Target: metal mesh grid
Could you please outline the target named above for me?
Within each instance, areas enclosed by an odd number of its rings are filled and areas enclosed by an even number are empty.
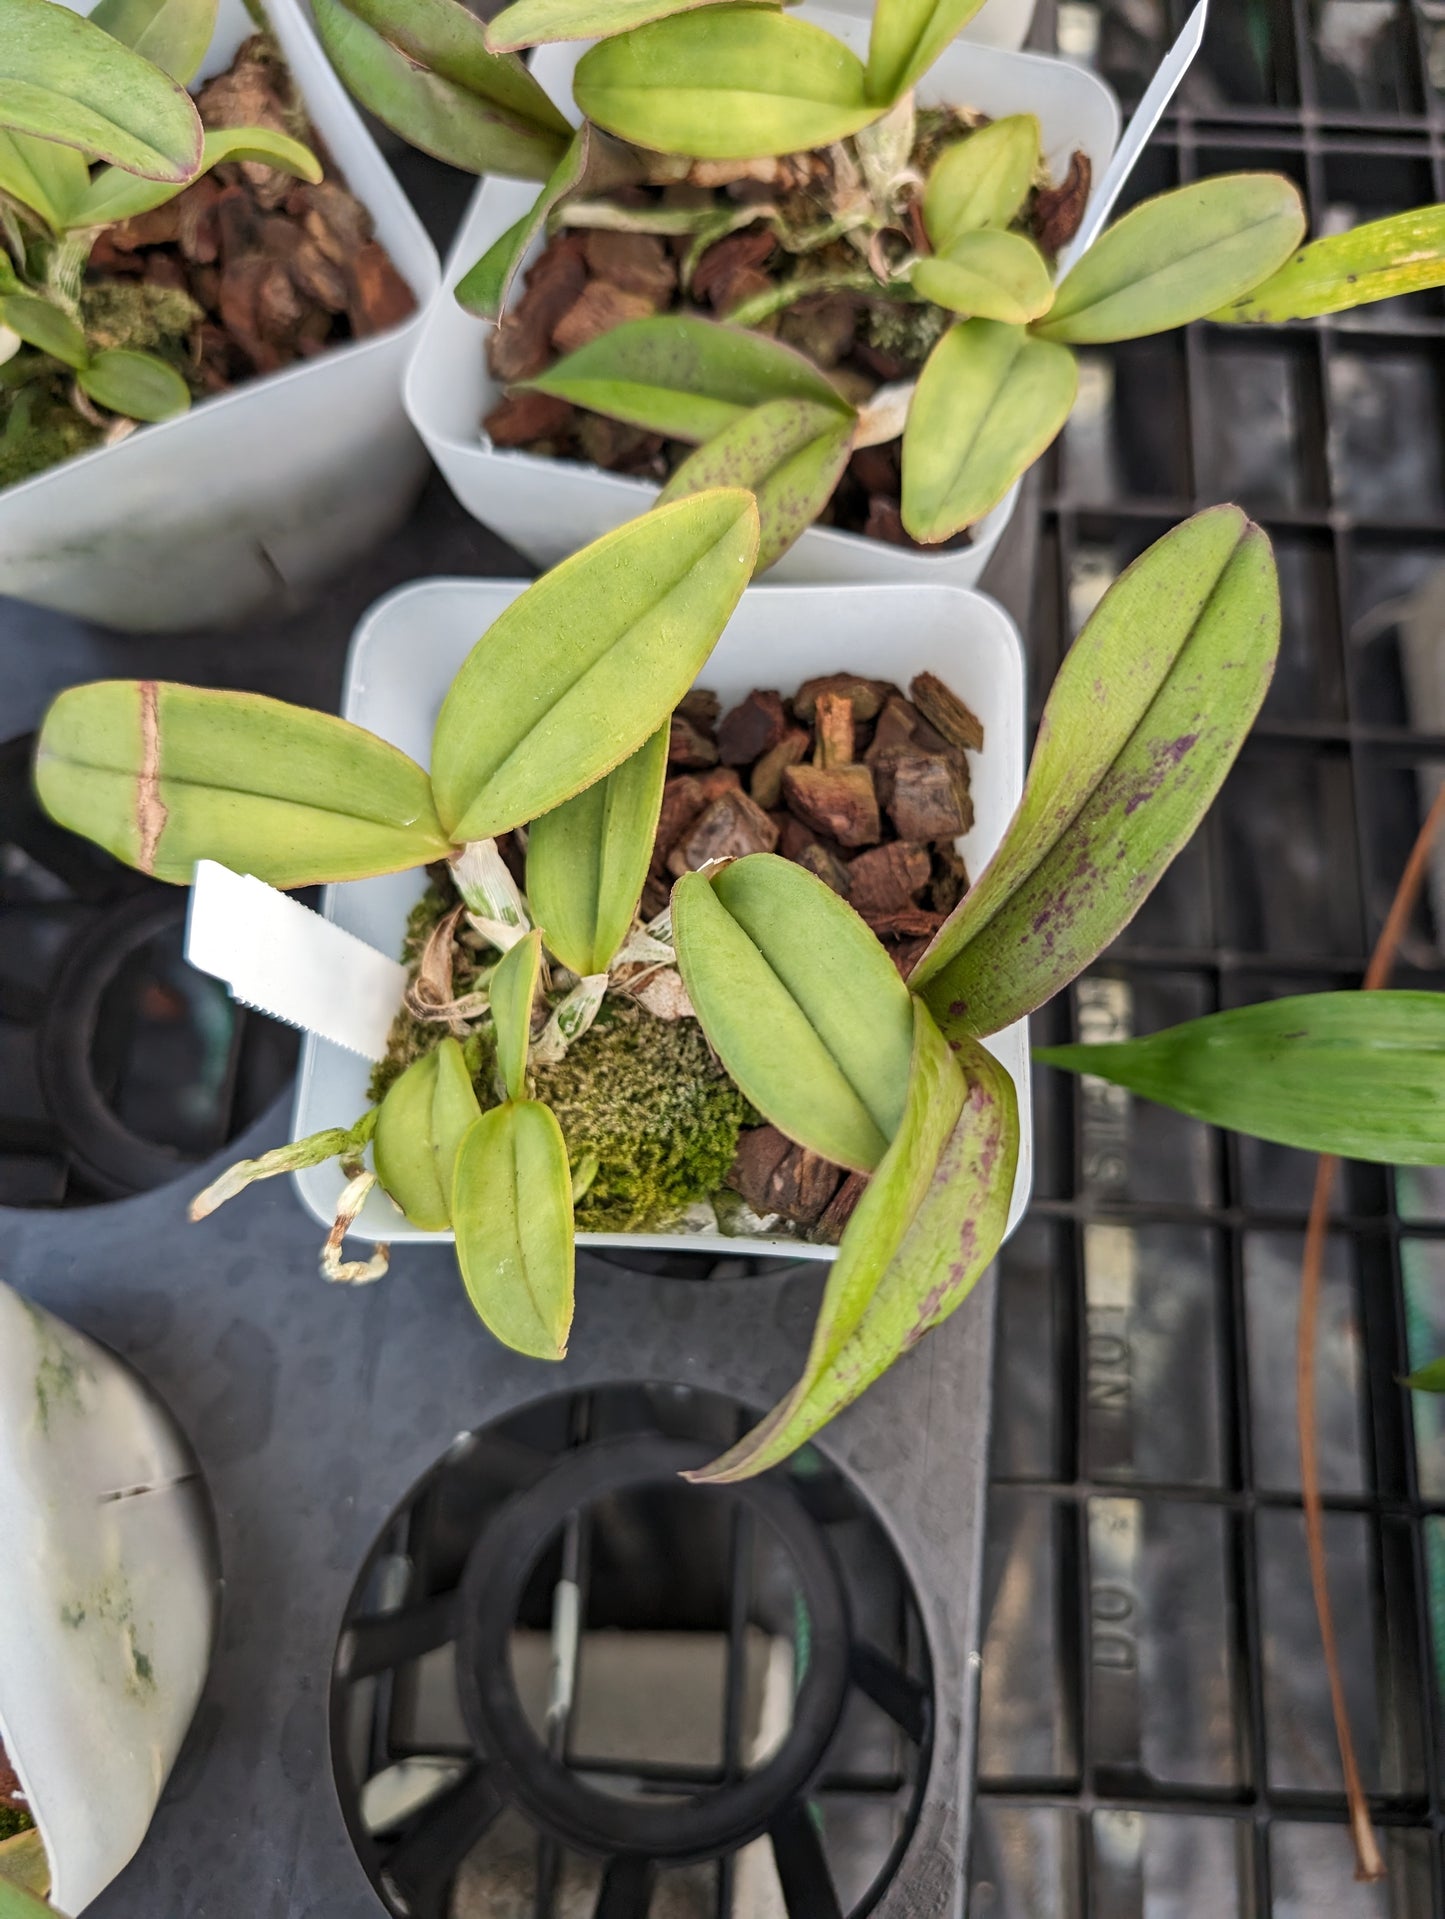
[[[1362,1766],[1391,1872],[1381,1888],[1355,1886],[1323,1666],[1308,1585],[1294,1430],[1294,1343],[1300,1258],[1314,1164],[1307,1156],[1220,1134],[1103,1085],[1038,1073],[1036,1203],[1004,1260],[970,1919],[1294,1919],[1444,1913],[1445,1427],[1438,1403],[1405,1394],[1398,1376],[1445,1346],[1445,1179],[1352,1166],[1337,1191],[1320,1354],[1321,1439],[1331,1579]],[[1261,520],[1276,541],[1286,610],[1281,664],[1262,718],[1203,831],[1108,958],[1038,1022],[1037,1038],[1113,1038],[1281,992],[1358,984],[1418,822],[1445,764],[1445,299],[1431,292],[1316,325],[1238,333],[1212,326],[1085,356],[1080,406],[1049,466],[1033,628],[1035,693],[1048,688],[1061,652],[1121,565],[1192,509],[1232,497]],[[1233,168],[1278,167],[1305,189],[1316,234],[1445,196],[1445,5],[1385,0],[1216,0],[1207,48],[1130,189],[1132,197]],[[1135,99],[1187,9],[1142,0],[1059,6],[1059,42]],[[1439,863],[1403,956],[1396,983],[1445,987],[1445,861]]]

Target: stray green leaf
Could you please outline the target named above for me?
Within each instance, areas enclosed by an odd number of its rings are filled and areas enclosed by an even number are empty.
[[[868,99],[889,105],[920,81],[944,50],[980,10],[985,0],[875,0],[866,79]]]
[[[944,252],[921,258],[910,271],[911,283],[922,297],[954,312],[1020,326],[1047,312],[1054,296],[1048,268],[1038,248],[1021,235],[987,227],[959,234]]]
[[[613,37],[650,22],[705,5],[719,4],[721,0],[515,0],[496,15],[487,30],[487,44],[495,51],[518,50],[543,43],[576,40],[595,40]]]
[[[51,301],[34,294],[19,292],[5,295],[0,301],[0,321],[27,343],[73,369],[83,368],[90,357],[82,330]]]
[[[435,1050],[412,1063],[391,1085],[377,1112],[373,1152],[378,1181],[412,1223],[428,1231],[445,1231],[451,1223],[450,1204],[453,1172],[461,1140],[481,1111],[459,1041],[448,1035]]]
[[[100,350],[77,374],[78,383],[92,401],[120,415],[146,422],[159,422],[188,411],[191,394],[182,376],[168,363],[151,354],[120,348]]]
[[[527,1060],[530,1047],[533,1009],[542,972],[542,934],[534,928],[510,947],[492,972],[488,988],[496,1035],[498,1063],[509,1099],[526,1099]]]
[[[1213,1125],[1314,1152],[1388,1164],[1445,1164],[1445,994],[1408,991],[1316,993],[1231,1009],[1127,1042],[1039,1049],[1036,1056],[1063,1069],[1097,1076]]]
[[[1436,1394],[1445,1393],[1445,1358],[1437,1358],[1406,1376],[1402,1382],[1408,1389]]]
[[[1000,118],[948,147],[934,165],[926,186],[923,203],[924,226],[935,249],[942,252],[964,233],[984,228],[1008,228],[1020,212],[1031,188],[1043,140],[1038,119],[1030,113]]]
[[[1271,276],[1208,316],[1217,322],[1274,324],[1314,318],[1445,284],[1445,205],[1434,205],[1401,213],[1311,242]]]
[[[98,0],[88,15],[89,20],[186,87],[195,79],[214,36],[219,0]]]
[[[575,1253],[570,1171],[563,1135],[551,1109],[536,1101],[510,1102],[482,1114],[465,1134],[456,1161],[451,1206],[459,1262],[468,1295],[484,1324],[503,1344],[531,1357],[552,1360],[564,1358],[573,1311]]]
[[[285,134],[261,126],[209,130],[205,135],[200,173],[226,161],[258,161],[314,183],[322,178],[322,166],[310,149]],[[125,220],[164,204],[182,190],[177,184],[141,180],[119,168],[106,168],[89,181],[72,208],[68,224],[73,227],[105,226]]]

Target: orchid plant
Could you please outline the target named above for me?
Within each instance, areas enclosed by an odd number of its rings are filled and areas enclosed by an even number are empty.
[[[623,320],[524,385],[698,449],[674,473],[667,496],[725,483],[752,486],[764,511],[763,564],[773,562],[824,509],[853,452],[901,438],[903,529],[924,546],[953,539],[995,507],[1065,425],[1078,391],[1077,348],[1133,339],[1201,320],[1277,326],[1445,282],[1445,207],[1424,208],[1302,246],[1307,220],[1300,191],[1282,175],[1241,173],[1189,184],[1132,208],[1062,273],[1023,224],[1024,207],[1044,176],[1037,119],[1022,113],[984,125],[916,110],[913,90],[984,0],[875,0],[867,59],[770,0],[515,0],[485,27],[454,0],[314,0],[318,31],[340,75],[360,100],[412,143],[468,169],[544,181],[536,203],[459,282],[456,295],[474,313],[498,321],[519,267],[540,235],[567,226],[611,227],[681,238],[683,292],[706,247],[749,226],[768,228],[788,264],[773,285],[753,292],[719,321],[687,312]],[[787,304],[840,289],[934,318],[936,339],[916,379],[887,384],[860,405],[792,348],[739,330],[769,325]],[[567,39],[596,39],[575,70],[576,131],[519,61],[520,49]],[[760,188],[753,200],[670,201],[666,188],[744,179]],[[819,164],[794,178],[767,163],[812,153]],[[665,189],[654,204],[638,205],[638,184]]]
[[[214,34],[218,0],[101,0],[87,19],[52,0],[0,0],[0,384],[8,401],[5,434],[24,432],[30,411],[57,373],[73,376],[71,403],[79,410],[102,408],[117,428],[169,418],[190,406],[190,389],[176,365],[154,353],[97,342],[85,311],[84,274],[97,239],[109,227],[164,204],[210,168],[226,162],[259,161],[315,183],[322,177],[318,158],[296,139],[268,127],[204,128],[186,86],[196,77]]]

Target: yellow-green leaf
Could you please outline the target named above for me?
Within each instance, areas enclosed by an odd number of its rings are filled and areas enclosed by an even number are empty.
[[[1445,1393],[1445,1358],[1436,1358],[1410,1373],[1402,1382],[1410,1390],[1436,1394]]]
[[[101,28],[52,0],[0,0],[0,128],[57,142],[147,177],[183,181],[193,176],[201,159],[202,127],[194,105],[183,87]]]
[[[1434,205],[1387,217],[1308,244],[1275,273],[1238,298],[1208,315],[1217,322],[1276,324],[1318,317],[1445,284],[1445,205]]]
[[[1091,1074],[1214,1125],[1309,1151],[1389,1164],[1445,1164],[1445,994],[1413,990],[1305,994],[1224,1011],[1128,1042],[1041,1048],[1035,1056],[1067,1070]]]
[[[781,1462],[825,1425],[962,1303],[994,1256],[1006,1230],[1019,1146],[1016,1095],[1008,1072],[973,1042],[952,1053],[925,1008],[914,1001],[915,1035],[904,1114],[896,1136],[853,1213],[831,1272],[804,1373],[788,1396],[744,1439],[710,1466],[688,1477],[704,1483],[725,1483],[753,1476]]]
[[[0,321],[29,345],[74,369],[85,367],[89,357],[86,341],[80,327],[54,303],[38,294],[18,292],[5,295],[0,301]]]
[[[679,967],[699,1021],[729,1074],[765,1118],[791,1138],[838,1164],[866,1171],[877,1165],[900,1122],[913,1040],[908,991],[880,943],[853,909],[806,869],[774,855],[752,855],[710,873],[686,874],[674,887],[672,917]]]
[[[735,159],[787,154],[840,141],[879,115],[865,94],[863,64],[833,35],[777,8],[749,6],[709,6],[641,27],[591,48],[578,65],[574,86],[575,101],[587,117],[616,135],[648,149],[706,159]]]
[[[934,165],[926,186],[923,203],[924,225],[936,250],[945,251],[961,234],[983,228],[1008,228],[1021,211],[1039,164],[1042,139],[1039,120],[1030,113],[999,118],[948,147]]]
[[[866,79],[868,99],[887,105],[916,85],[945,49],[980,10],[985,0],[875,0]]]
[[[542,933],[535,928],[510,946],[492,973],[488,988],[492,1015],[495,1027],[498,1063],[509,1099],[516,1101],[526,1098],[526,1069],[531,1040],[532,1014],[542,969]]]
[[[575,1253],[570,1169],[561,1129],[549,1108],[537,1101],[510,1102],[482,1114],[464,1136],[456,1161],[451,1205],[458,1259],[469,1298],[485,1325],[502,1343],[527,1356],[551,1360],[564,1358],[573,1312]]]
[[[0,131],[0,191],[39,217],[57,236],[71,224],[73,209],[88,189],[90,174],[85,156],[74,148],[24,134]]]
[[[1053,286],[1047,266],[1037,247],[1021,235],[988,227],[959,234],[944,252],[921,258],[910,271],[911,284],[925,299],[959,313],[1021,326],[1047,312],[1053,298]]]
[[[1069,350],[1028,336],[1021,328],[977,318],[951,328],[935,346],[920,377],[903,436],[902,518],[911,537],[926,543],[939,542],[974,523],[1001,501],[1014,481],[1046,450],[1066,422],[1077,392],[1078,368]]]
[[[1064,278],[1049,314],[1034,327],[1043,338],[1077,344],[1096,344],[1131,339],[1172,329],[1203,317],[1254,288],[1274,273],[1300,244],[1307,221],[1301,195],[1292,182],[1280,175],[1244,173],[1212,177],[1144,201],[1107,229]]]
[[[949,1037],[995,1032],[1041,1005],[1098,956],[1127,924],[1212,802],[1261,704],[1273,671],[1281,626],[1278,583],[1268,539],[1237,507],[1202,512],[1158,541],[1114,583],[1065,657],[1044,711],[1024,795],[998,850],[910,976]]]
[[[643,744],[686,692],[718,639],[751,575],[758,547],[758,513],[750,493],[720,489],[653,511],[599,539],[543,576],[505,610],[465,660],[442,705],[433,741],[432,782],[439,814],[459,842],[485,839],[537,818],[606,774]]]
[[[190,404],[190,391],[181,375],[170,364],[150,354],[122,348],[106,348],[95,354],[77,373],[77,382],[92,401],[120,415],[144,422],[158,422],[186,412]]]
[[[853,418],[852,407],[817,368],[801,354],[760,334],[689,315],[667,315],[623,323],[578,349],[526,385],[619,420],[683,440],[705,442],[762,403],[780,399],[805,400]]]
[[[452,1176],[461,1140],[481,1111],[460,1043],[449,1035],[430,1053],[413,1062],[390,1086],[377,1112],[372,1151],[379,1182],[412,1223],[428,1231],[445,1231],[451,1223],[450,1206]]]
[[[159,68],[183,86],[195,79],[214,35],[218,10],[217,0],[98,0],[87,16],[91,22]]]
[[[640,748],[606,777],[531,824],[526,855],[526,882],[529,905],[548,947],[567,968],[583,977],[604,972],[631,929],[651,859],[667,766],[668,725],[664,724]]]
[[[37,792],[54,819],[94,840],[127,864],[176,884],[190,884],[196,860],[207,857],[283,889],[397,871],[443,858],[451,848],[434,811],[426,773],[398,749],[342,719],[256,695],[194,688],[165,682],[106,681],[67,690],[54,701],[43,722],[34,770]]]
[[[469,172],[494,172],[524,179],[546,180],[563,157],[574,131],[515,54],[495,54],[486,47],[484,23],[456,0],[409,0],[404,8],[383,0],[312,0],[312,14],[321,43],[349,91],[376,116],[416,147]]]
[[[33,1909],[49,1913],[51,1909],[42,1903],[52,1883],[49,1859],[38,1829],[32,1826],[0,1842],[0,1901],[6,1892],[17,1889],[41,1902],[36,1908],[26,1904],[22,1910],[28,1915]],[[0,1903],[0,1914],[4,1913],[5,1907]]]
[[[550,42],[609,38],[665,17],[705,5],[720,4],[726,0],[515,0],[496,15],[487,30],[487,44],[495,51],[517,50]]]
[[[717,485],[742,485],[752,490],[760,510],[761,535],[757,569],[759,574],[779,559],[817,518],[831,497],[850,456],[857,418],[806,400],[779,400],[766,403],[740,416],[681,463],[659,497],[659,505]]]
[[[285,134],[265,127],[236,127],[205,132],[200,173],[228,161],[258,161],[313,183],[322,179],[322,165],[307,146]],[[105,226],[125,220],[164,204],[183,189],[177,184],[141,180],[119,168],[105,168],[92,178],[72,207],[68,224],[74,227]]]

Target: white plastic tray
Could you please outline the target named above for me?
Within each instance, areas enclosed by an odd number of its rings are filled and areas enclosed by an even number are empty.
[[[574,463],[491,447],[480,425],[502,393],[486,366],[488,324],[463,311],[451,292],[466,270],[530,207],[538,189],[530,183],[488,178],[479,187],[450,255],[443,288],[417,341],[404,386],[406,409],[461,503],[540,567],[547,567],[653,504],[657,485]],[[921,102],[970,104],[996,117],[1026,110],[1039,115],[1048,162],[1060,178],[1075,148],[1087,152],[1097,180],[1113,153],[1121,130],[1118,103],[1108,86],[1090,73],[1057,59],[964,40],[949,47],[918,91]],[[975,529],[972,544],[956,551],[924,553],[828,528],[811,527],[766,577],[772,582],[901,581],[974,586],[1013,511],[1017,487]],[[574,44],[542,46],[535,55],[534,72],[559,107],[573,117],[571,77],[583,49]],[[854,11],[804,4],[797,15],[828,29],[861,53],[866,52],[869,8],[861,3]],[[973,25],[984,34],[994,8],[988,5]]]
[[[438,255],[317,42],[297,0],[266,0],[267,11],[319,135],[417,298],[417,311],[402,325],[201,402],[176,420],[142,428],[119,445],[81,456],[0,493],[0,591],[123,629],[166,631],[238,621],[285,593],[302,594],[360,555],[404,517],[425,472],[425,460],[400,403],[401,375],[440,279]],[[254,26],[241,0],[223,0],[203,77],[223,70]]]
[[[1025,763],[1024,665],[1019,632],[1005,612],[986,596],[951,586],[879,584],[847,588],[757,586],[746,593],[697,683],[717,692],[725,709],[758,685],[790,693],[810,676],[850,669],[907,684],[919,671],[935,671],[985,723],[986,749],[972,760],[973,828],[957,844],[975,876],[996,847],[1021,794]],[[434,724],[443,696],[466,653],[524,584],[481,580],[443,579],[407,585],[375,604],[358,627],[349,654],[341,713],[427,764]],[[366,1108],[370,1067],[359,1057],[309,1033],[303,1045],[292,1137],[354,1123]],[[424,887],[423,874],[416,871],[326,888],[324,914],[383,952],[399,956],[406,917]],[[1009,1225],[1016,1225],[1031,1189],[1031,1104],[1026,1021],[988,1042],[1018,1088],[1022,1142]],[[756,1250],[770,1242],[718,1234],[579,1234],[580,1242],[621,1247]],[[357,1238],[402,1242],[449,1238],[412,1227],[376,1192],[357,1221]],[[334,1162],[295,1175],[301,1199],[317,1220],[329,1228],[344,1179]],[[835,1248],[790,1240],[776,1242],[798,1258],[832,1259]]]

